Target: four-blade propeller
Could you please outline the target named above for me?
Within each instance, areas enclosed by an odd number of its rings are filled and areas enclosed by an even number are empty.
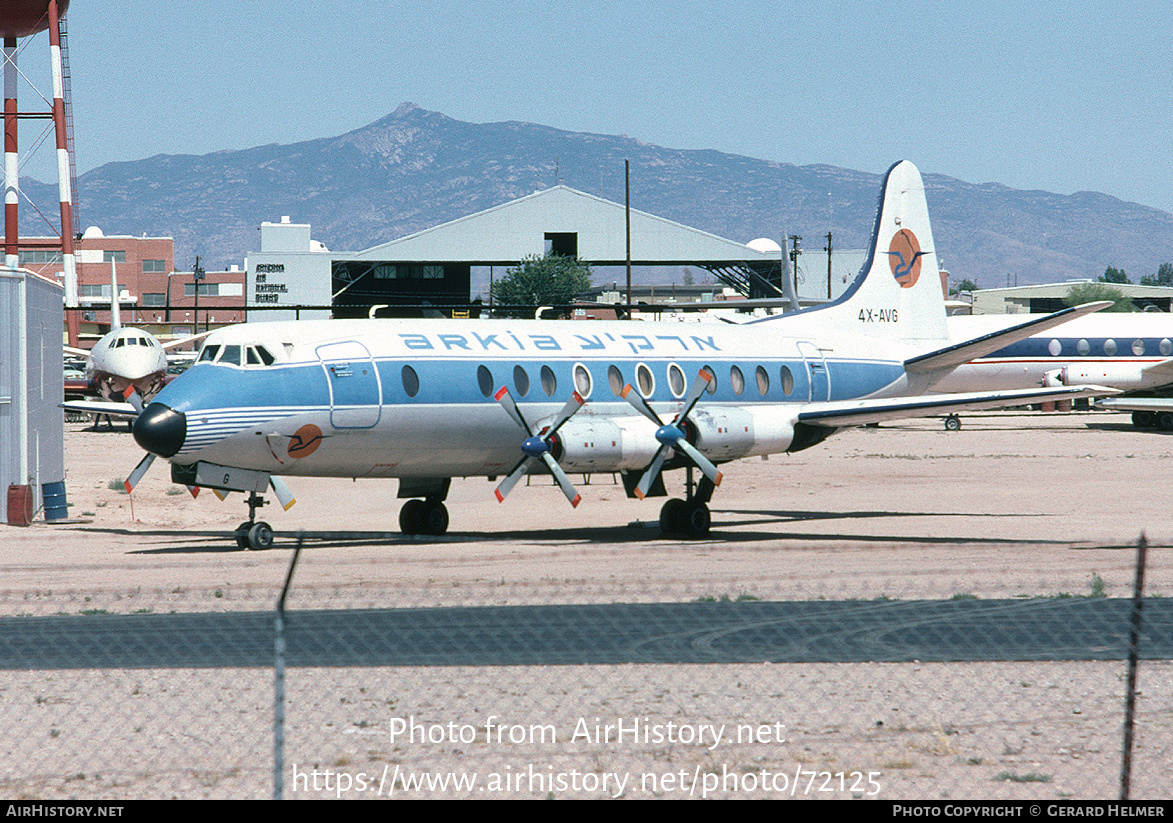
[[[714,378],[706,369],[701,369],[686,397],[684,410],[666,425],[642,396],[628,383],[620,393],[634,408],[658,426],[655,436],[660,446],[636,488],[634,493],[641,499],[646,496],[673,450],[681,451],[694,463],[715,486],[720,486],[722,473],[694,446],[687,440],[686,425],[688,416]]]
[[[503,386],[494,396],[510,416],[527,434],[521,446],[524,456],[513,468],[496,489],[496,497],[501,503],[523,475],[529,472],[535,462],[541,460],[553,475],[570,504],[576,508],[581,499],[566,473],[558,464],[550,450],[558,429],[585,403],[582,397],[576,390],[558,413],[548,429],[535,433],[513,399],[507,388]]]

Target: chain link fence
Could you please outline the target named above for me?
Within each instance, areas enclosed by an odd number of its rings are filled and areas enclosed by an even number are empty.
[[[0,595],[2,767],[0,791],[14,799],[442,797],[447,798],[674,798],[809,797],[907,799],[1085,799],[1119,797],[1131,601],[1098,590],[1042,597],[917,599],[917,592],[875,591],[764,591],[759,584],[706,592],[687,587],[553,585],[547,590],[487,585],[381,589],[357,586],[299,591],[295,578],[286,617],[283,719],[275,706],[274,589],[24,593]],[[1168,797],[1173,748],[1173,612],[1166,597],[1145,599],[1129,792],[1132,799]]]

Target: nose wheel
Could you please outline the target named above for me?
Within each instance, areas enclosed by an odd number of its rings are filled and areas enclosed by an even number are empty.
[[[271,548],[274,542],[275,536],[271,526],[263,521],[255,521],[255,510],[266,504],[263,498],[255,492],[251,492],[247,502],[249,509],[249,519],[238,526],[234,532],[234,537],[238,548],[246,550],[265,550]]]

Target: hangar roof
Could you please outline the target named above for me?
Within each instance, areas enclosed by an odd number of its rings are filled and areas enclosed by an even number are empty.
[[[352,259],[390,261],[448,261],[484,265],[509,265],[531,255],[544,256],[550,235],[573,236],[578,258],[596,265],[622,265],[626,259],[626,227],[625,206],[561,185],[350,255]],[[764,255],[742,244],[650,214],[631,209],[632,261],[641,265],[727,264],[736,262],[776,260],[778,254]]]

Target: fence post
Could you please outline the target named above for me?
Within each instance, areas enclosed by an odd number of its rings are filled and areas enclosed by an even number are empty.
[[[1128,677],[1126,697],[1121,777],[1120,800],[1129,800],[1131,764],[1138,656],[1140,637],[1143,601],[1142,597],[1147,545],[1146,536],[1142,533],[1138,542],[1129,644],[1128,667]]]

